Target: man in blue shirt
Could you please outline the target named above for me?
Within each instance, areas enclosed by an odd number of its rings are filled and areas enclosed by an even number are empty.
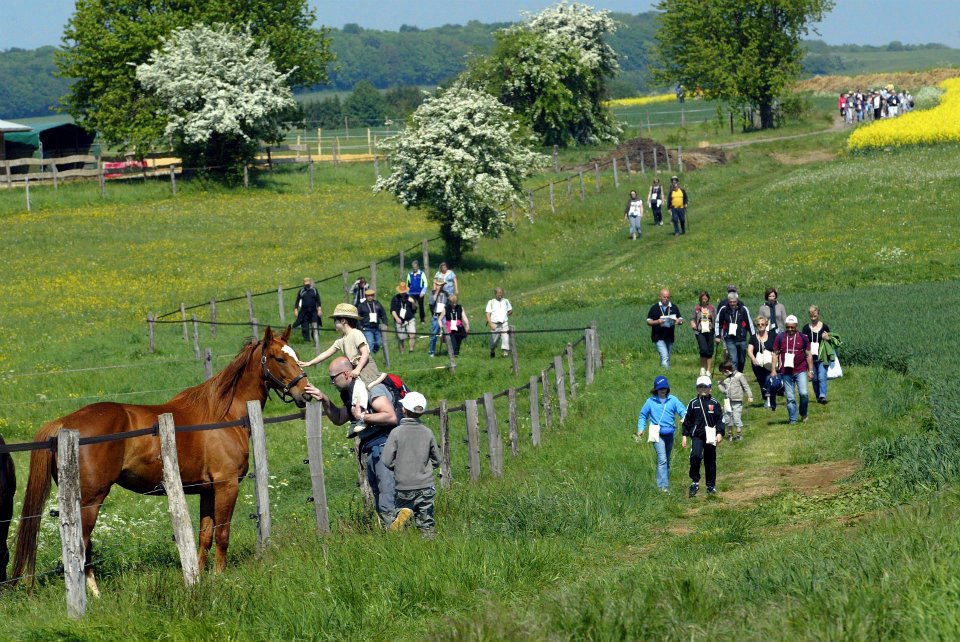
[[[419,309],[419,314],[421,325],[424,321],[424,316],[425,312],[424,299],[426,292],[426,281],[424,273],[420,269],[418,260],[413,260],[411,264],[412,271],[407,274],[406,281],[409,291],[409,296],[416,298]]]

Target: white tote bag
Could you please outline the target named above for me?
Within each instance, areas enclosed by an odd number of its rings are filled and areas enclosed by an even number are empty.
[[[835,358],[829,365],[827,372],[827,379],[834,379],[841,378],[843,374],[842,368],[840,363],[839,358]]]

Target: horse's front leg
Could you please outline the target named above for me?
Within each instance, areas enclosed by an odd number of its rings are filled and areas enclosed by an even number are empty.
[[[229,542],[231,521],[238,494],[239,480],[235,477],[216,484],[215,495],[215,526],[216,554],[214,571],[220,573],[225,569]]]
[[[213,542],[215,518],[215,488],[201,490],[200,499],[200,513],[199,536],[198,561],[198,567],[201,574],[205,571],[207,556],[211,547]]]

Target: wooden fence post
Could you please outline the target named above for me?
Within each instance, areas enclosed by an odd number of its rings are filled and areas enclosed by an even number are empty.
[[[559,171],[558,160],[558,145],[553,145],[552,156],[553,165],[553,169],[555,173]]]
[[[672,175],[671,158],[670,160],[669,149],[665,147],[664,146],[665,157],[666,157],[668,173]]]
[[[429,255],[429,242],[426,238],[421,241],[422,259],[422,268],[425,278],[430,278]]]
[[[681,173],[684,171],[682,157],[682,146],[678,145],[678,158],[677,162],[678,166],[678,172]]]
[[[565,423],[567,414],[567,400],[565,388],[565,380],[563,364],[561,356],[554,356],[554,362],[555,384],[557,389],[560,423]]]
[[[554,216],[556,214],[556,210],[554,196],[554,183],[550,181],[549,186],[549,197],[551,212]]]
[[[259,337],[259,327],[257,319],[255,317],[250,320],[252,333],[255,339]]]
[[[342,275],[344,291],[344,302],[350,302],[350,286],[348,272],[343,270]]]
[[[517,350],[516,338],[516,334],[512,326],[508,331],[508,338],[511,355],[512,369],[514,376],[519,375],[519,358]]]
[[[478,414],[477,404],[476,400],[468,400],[464,402],[467,431],[467,443],[469,458],[469,473],[471,481],[478,481],[480,474],[480,464]]]
[[[572,201],[572,177],[567,176],[567,204],[569,205]]]
[[[195,314],[191,314],[191,318],[193,329],[193,333],[194,353],[197,360],[201,360],[201,355],[199,343],[199,328],[197,320]]]
[[[540,428],[539,409],[538,388],[539,382],[537,376],[531,376],[529,383],[530,413],[531,423],[531,432],[532,446],[537,447],[540,443]]]
[[[306,426],[308,453],[308,460],[311,477],[312,496],[318,533],[323,534],[329,533],[330,528],[324,475],[322,441],[322,406],[320,402],[311,400],[306,405]]]
[[[531,188],[528,192],[528,217],[532,223],[535,219],[535,209],[534,192]]]
[[[575,376],[573,348],[573,344],[568,342],[566,349],[566,353],[569,378],[569,389],[571,401],[576,400],[577,394],[577,386]]]
[[[593,355],[594,345],[592,337],[592,329],[588,328],[584,330],[585,336],[585,385],[590,386],[593,382],[595,373],[594,372],[595,359]]]
[[[163,468],[164,488],[168,498],[168,504],[185,583],[188,587],[196,584],[199,578],[199,568],[192,524],[182,485],[176,445],[175,430],[173,415],[168,412],[158,417],[160,448]]]
[[[624,162],[628,177],[632,172],[629,155],[629,153],[625,153],[624,156]]]
[[[612,159],[612,165],[614,182],[614,186],[617,190],[619,187],[619,181],[617,160],[614,156]]]
[[[249,166],[246,164],[244,164],[243,171],[243,178],[244,188],[249,188]]]
[[[595,162],[594,165],[595,181],[596,191],[598,194],[601,190],[601,179],[600,174],[599,163]]]
[[[644,152],[645,151],[641,150],[640,155],[641,168],[641,172],[644,176],[646,171],[645,169],[645,165]]]
[[[552,425],[552,418],[551,399],[550,388],[551,388],[547,374],[548,370],[542,370],[540,379],[542,388],[542,399],[544,422],[544,426],[546,429],[550,429]]]
[[[152,313],[148,313],[147,319],[148,323],[149,350],[151,353],[155,352],[155,321],[154,317]]]
[[[441,454],[441,488],[446,489],[451,488],[453,480],[451,461],[449,430],[449,415],[447,409],[447,400],[440,400],[439,405],[440,446]]]
[[[406,274],[405,267],[405,254],[404,250],[400,250],[399,254],[400,274],[400,281],[405,281]]]
[[[104,165],[102,160],[97,162],[98,170],[98,176],[100,196],[101,198],[105,198],[105,182]]]
[[[266,439],[261,406],[258,400],[247,401],[247,410],[253,454],[256,507],[256,524],[257,530],[256,557],[260,558],[269,543],[271,535],[271,516],[268,485],[269,481],[269,469],[267,456]]]
[[[59,524],[68,616],[75,619],[82,617],[86,612],[85,553],[83,543],[80,499],[79,444],[79,430],[60,428],[57,439],[57,465]]]
[[[252,292],[248,289],[245,294],[246,294],[246,298],[248,307],[248,313],[251,324],[254,322],[255,316],[253,298]]]
[[[189,334],[188,329],[187,318],[185,308],[185,304],[181,301],[180,308],[181,316],[183,333],[183,337],[184,341],[189,341]]]
[[[378,284],[377,275],[377,266],[376,262],[370,262],[370,286],[376,293]]]
[[[585,193],[583,173],[582,171],[578,171],[579,183],[579,190],[580,200],[583,201],[585,197]]]
[[[493,477],[502,477],[502,445],[494,401],[492,393],[486,392],[483,397],[490,462],[490,469]]]
[[[518,430],[517,407],[517,393],[516,388],[512,387],[508,389],[508,412],[509,430],[508,435],[511,447],[513,457],[518,456],[519,452],[518,439],[519,441]]]
[[[658,151],[657,146],[658,145],[654,144],[652,152],[653,158],[654,173],[659,173],[658,164]]]
[[[30,192],[29,175],[25,176],[25,186],[26,208],[28,212],[32,212]]]
[[[58,171],[57,166],[55,161],[51,160],[49,164],[53,179],[54,185],[55,190],[57,190],[59,185]]]
[[[602,364],[600,347],[596,321],[591,322],[591,336],[593,344],[593,348],[592,353],[594,361],[594,369],[595,371],[601,368]]]
[[[175,196],[177,195],[176,177],[175,166],[170,166],[169,170],[171,185],[172,195]]]
[[[204,381],[211,379],[213,376],[213,357],[211,348],[208,347],[204,349]]]
[[[217,318],[216,303],[216,299],[210,299],[210,320],[211,336],[215,338],[217,333]]]
[[[315,166],[314,161],[311,156],[308,162],[309,162],[309,170],[310,190],[313,191],[315,187]]]
[[[278,292],[278,298],[279,320],[281,324],[285,324],[285,307],[284,300],[283,289],[282,285],[278,285],[277,294]]]

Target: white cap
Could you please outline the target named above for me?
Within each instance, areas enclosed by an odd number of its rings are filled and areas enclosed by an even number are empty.
[[[424,396],[420,392],[410,391],[400,401],[402,407],[408,411],[414,413],[422,414],[427,408],[427,402]]]
[[[702,375],[697,378],[696,383],[696,387],[703,386],[712,387],[712,382],[710,376]]]
[[[785,321],[785,325],[790,324],[794,324],[794,325],[798,324],[798,320],[796,316],[794,315],[790,315],[786,317]]]

